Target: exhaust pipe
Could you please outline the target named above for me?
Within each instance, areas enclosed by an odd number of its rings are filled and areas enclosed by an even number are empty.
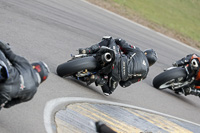
[[[103,56],[102,54],[102,61],[105,63],[107,63],[111,61],[112,59],[112,58],[111,54],[107,52],[107,54],[106,52]]]

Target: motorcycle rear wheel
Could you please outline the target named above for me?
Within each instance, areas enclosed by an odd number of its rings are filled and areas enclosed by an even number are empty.
[[[153,80],[153,86],[156,88],[161,90],[164,89],[172,87],[173,84],[176,84],[177,85],[182,83],[178,82],[186,78],[187,75],[185,69],[183,68],[178,68],[180,67],[169,70],[163,72],[156,76]]]
[[[93,70],[97,67],[97,63],[96,59],[92,56],[88,56],[90,57],[76,58],[74,59],[59,65],[58,64],[57,70],[57,74],[62,77],[70,76],[78,72],[86,69],[89,70]]]

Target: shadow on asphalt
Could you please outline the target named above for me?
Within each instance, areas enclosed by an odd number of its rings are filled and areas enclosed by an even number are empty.
[[[72,77],[68,77],[64,78],[64,79],[70,82],[72,82],[80,85],[83,86],[83,87],[91,90],[102,95],[104,95],[100,92],[101,91],[101,88],[97,87],[95,87],[91,86],[95,83],[92,83],[92,84],[88,86],[87,84],[86,86],[86,83],[76,79]],[[100,91],[99,90],[97,89],[100,89]]]
[[[189,99],[188,100],[187,96],[184,96],[184,95],[180,93],[181,94],[177,94],[173,91],[168,89],[163,89],[165,90],[159,90],[157,91],[161,91],[161,92],[173,97],[181,101],[182,102],[183,102],[191,106],[193,106],[197,107],[199,106],[195,106],[197,105]]]

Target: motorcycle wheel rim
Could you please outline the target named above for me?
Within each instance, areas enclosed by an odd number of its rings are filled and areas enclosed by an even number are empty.
[[[182,77],[175,79],[170,79],[172,80],[168,81],[165,83],[161,85],[160,85],[159,89],[163,89],[171,87],[173,88],[174,86],[176,89],[180,88],[181,86],[179,85],[183,84],[179,82],[184,78]],[[180,86],[180,87],[176,87],[179,86]]]

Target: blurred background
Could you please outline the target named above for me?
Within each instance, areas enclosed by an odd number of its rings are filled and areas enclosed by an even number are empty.
[[[189,0],[191,1],[185,0],[141,0],[100,0],[102,1],[96,0],[86,0],[92,3],[107,9],[123,16],[138,23],[148,27],[154,30],[173,38],[184,43],[193,47],[196,48],[200,49],[200,11],[199,9],[200,5],[200,1],[198,0]]]

